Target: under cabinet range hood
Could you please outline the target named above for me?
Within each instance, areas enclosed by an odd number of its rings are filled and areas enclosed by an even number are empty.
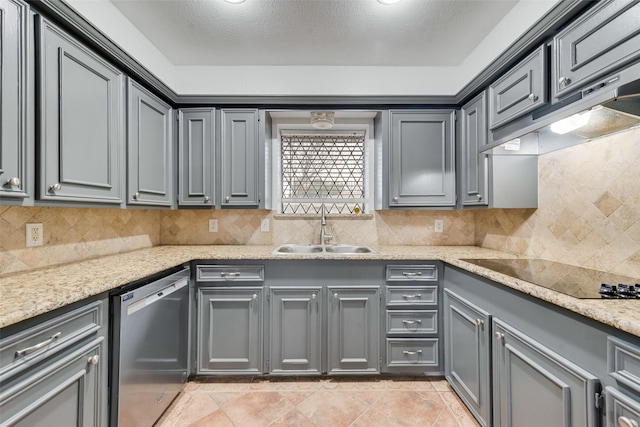
[[[629,67],[574,94],[557,103],[538,109],[531,114],[516,120],[490,133],[489,144],[481,151],[487,154],[508,155],[533,155],[542,154],[564,148],[624,130],[640,126],[640,63]]]

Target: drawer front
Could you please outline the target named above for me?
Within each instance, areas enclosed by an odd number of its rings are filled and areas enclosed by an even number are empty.
[[[387,335],[402,335],[406,336],[411,335],[438,334],[437,310],[386,310]]]
[[[621,393],[614,388],[610,387],[605,387],[606,403],[606,426],[629,426],[640,425],[640,401],[633,399]]]
[[[607,363],[609,374],[617,381],[631,388],[640,393],[640,347],[631,344],[613,337],[608,337]]]
[[[386,348],[386,352],[387,368],[397,367],[416,366],[434,367],[438,366],[439,362],[438,357],[438,350],[439,340],[435,338],[414,339],[409,338],[405,339],[387,339]]]
[[[437,286],[413,286],[409,287],[403,286],[386,286],[386,304],[389,306],[420,306],[437,305]]]
[[[229,265],[209,265],[203,266],[201,265],[196,267],[196,280],[200,282],[229,282],[264,281],[264,266]]]
[[[408,265],[406,266],[387,266],[386,273],[386,280],[389,281],[438,281],[438,273],[436,265]]]
[[[555,99],[569,94],[598,78],[603,77],[628,63],[640,58],[640,0],[608,0],[602,2],[570,25],[554,38],[553,76],[554,80],[552,86]]]
[[[102,301],[97,301],[85,306],[8,337],[4,338],[0,341],[0,381],[15,374],[40,360],[59,352],[88,336],[97,332],[102,327],[102,310],[104,309]]]
[[[546,70],[547,66],[546,49],[544,44],[532,54],[491,85],[490,90],[489,121],[490,129],[494,129],[543,105],[547,102],[546,90],[547,84]]]

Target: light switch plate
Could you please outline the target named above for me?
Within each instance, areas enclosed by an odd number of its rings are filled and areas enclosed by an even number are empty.
[[[437,233],[442,233],[444,228],[444,224],[442,219],[436,219],[435,222],[434,227],[434,231]]]
[[[261,220],[261,231],[264,232],[269,232],[270,228],[270,223],[268,218],[265,218]]]
[[[26,224],[26,246],[28,247],[43,246],[43,224]]]
[[[218,232],[218,220],[216,219],[209,219],[209,232],[216,233],[214,232]]]

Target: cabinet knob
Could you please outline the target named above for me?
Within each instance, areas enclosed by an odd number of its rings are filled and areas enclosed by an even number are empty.
[[[529,94],[528,98],[532,101],[534,102],[538,100],[538,96],[532,93],[530,94]]]
[[[138,200],[140,196],[140,193],[138,192],[134,193],[132,196],[133,200]]]
[[[209,196],[204,196],[204,202],[207,203],[208,203],[210,199]]]
[[[396,203],[399,201],[399,197],[395,196],[397,197],[393,197],[393,202]]]
[[[338,293],[334,293],[334,298],[338,298],[339,294],[338,296]]]
[[[99,359],[100,359],[99,355],[92,355],[94,356],[90,356],[87,361],[88,361],[88,363],[92,365],[96,365],[99,363]]]
[[[225,203],[229,203],[230,201],[230,196],[226,196],[225,199]]]
[[[503,340],[504,338],[504,334],[503,334],[499,332],[495,332],[495,336],[497,340]]]
[[[311,295],[311,299],[314,300],[318,297],[317,296],[315,293]]]
[[[20,179],[17,177],[13,177],[9,179],[8,179],[5,184],[6,185],[13,187],[19,187],[21,183]]]
[[[483,195],[481,194],[477,194],[476,196],[478,201],[482,201],[483,199]]]
[[[484,321],[481,319],[476,319],[476,325],[480,327],[482,327],[484,325]]]
[[[257,300],[258,296],[257,293],[254,293],[252,296],[253,300]]]
[[[635,420],[622,416],[618,418],[618,424],[622,427],[638,427],[638,423]]]
[[[55,183],[49,187],[49,191],[52,192],[56,192],[60,191],[62,187],[60,183]]]
[[[560,87],[565,87],[571,83],[571,81],[569,78],[565,77],[560,77],[558,81]]]

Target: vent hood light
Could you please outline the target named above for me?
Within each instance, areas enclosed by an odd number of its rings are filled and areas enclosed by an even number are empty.
[[[334,123],[334,112],[328,112],[311,112],[311,124],[313,128],[318,129],[329,129],[333,127]]]
[[[387,5],[394,4],[395,4],[401,1],[399,0],[378,0],[379,3]]]
[[[587,125],[591,116],[591,109],[583,112],[576,114],[551,124],[550,128],[552,132],[559,134],[565,134],[573,131]]]

